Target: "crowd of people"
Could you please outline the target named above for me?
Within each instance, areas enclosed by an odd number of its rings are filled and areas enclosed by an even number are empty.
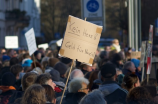
[[[69,80],[68,77],[73,60],[63,57],[58,56],[58,50],[52,50],[48,47],[45,51],[43,48],[39,48],[31,57],[28,51],[24,50],[20,50],[18,51],[11,49],[0,48],[0,104],[63,104],[158,104],[158,95],[157,78],[149,78],[148,82],[145,76],[143,81],[142,78],[142,72],[140,66],[140,59],[130,59],[131,48],[121,49],[119,45],[119,42],[116,38],[113,42],[112,46],[107,46],[101,52],[98,48],[92,66],[79,62],[75,59],[75,64],[73,64]],[[66,86],[66,89],[62,100],[62,96],[65,86]],[[66,85],[67,80],[68,80],[68,84]]]

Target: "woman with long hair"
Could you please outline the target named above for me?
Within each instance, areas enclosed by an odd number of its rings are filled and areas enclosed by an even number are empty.
[[[45,104],[46,103],[45,90],[41,85],[35,84],[27,88],[22,98],[22,102],[20,103],[25,104]]]

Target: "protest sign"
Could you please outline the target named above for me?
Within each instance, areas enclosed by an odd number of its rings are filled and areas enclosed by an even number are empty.
[[[43,48],[45,51],[48,47],[48,43],[46,43],[38,45],[38,48]]]
[[[147,74],[150,74],[151,69],[152,57],[152,51],[153,37],[153,25],[150,25],[149,32],[149,40],[147,44]]]
[[[133,58],[137,59],[141,57],[141,52],[131,52],[131,60]]]
[[[25,36],[27,43],[30,57],[37,49],[35,37],[35,34],[33,28],[32,28],[27,32],[26,31]]]
[[[5,39],[5,48],[9,49],[10,48],[18,48],[19,47],[18,42],[18,36],[6,36]]]
[[[59,52],[59,55],[70,58],[71,59],[76,59],[81,62],[83,62],[87,64],[92,65],[98,45],[100,38],[102,30],[102,27],[88,22],[75,17],[69,15],[68,20],[67,26],[64,39],[62,45],[62,46]]]

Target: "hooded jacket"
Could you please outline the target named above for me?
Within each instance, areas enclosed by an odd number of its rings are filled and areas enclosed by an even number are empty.
[[[119,103],[117,102],[125,104],[126,97],[128,92],[124,89],[123,89],[114,81],[108,81],[106,82],[102,83],[104,84],[99,85],[99,90],[103,93],[104,97],[104,98],[107,102],[107,104]]]

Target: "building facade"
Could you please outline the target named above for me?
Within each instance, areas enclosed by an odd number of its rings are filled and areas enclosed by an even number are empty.
[[[26,40],[24,35],[29,29],[34,28],[35,34],[36,37],[40,37],[40,0],[0,0],[0,47],[5,47],[5,36],[18,36],[19,42],[19,48],[23,48],[27,47]]]

